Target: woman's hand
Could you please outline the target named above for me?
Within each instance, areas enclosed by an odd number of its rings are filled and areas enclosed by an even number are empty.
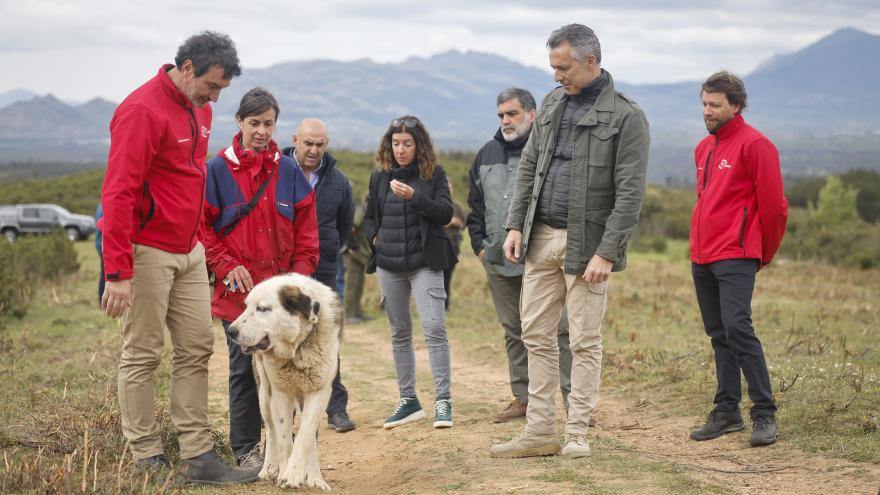
[[[254,285],[251,275],[243,265],[239,265],[228,273],[224,281],[224,282],[228,280],[227,289],[231,292],[238,291],[243,293],[252,290]]]
[[[410,186],[402,182],[395,179],[390,182],[390,186],[393,193],[397,196],[403,199],[407,200],[411,200],[414,194],[414,189]]]

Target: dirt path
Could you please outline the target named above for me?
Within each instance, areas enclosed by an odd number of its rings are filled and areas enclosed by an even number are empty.
[[[454,428],[435,431],[428,420],[386,431],[380,426],[398,398],[390,347],[381,324],[370,326],[346,327],[342,358],[343,380],[350,392],[349,413],[359,426],[355,431],[341,435],[322,427],[318,438],[324,477],[336,493],[644,493],[720,493],[877,494],[880,483],[880,466],[808,455],[782,442],[764,449],[749,449],[747,431],[700,443],[690,441],[686,433],[703,418],[672,416],[648,401],[625,397],[606,387],[600,402],[596,427],[590,433],[594,455],[588,459],[573,461],[559,457],[507,460],[488,457],[490,444],[507,439],[521,432],[524,422],[495,425],[490,419],[509,394],[505,369],[460,359],[453,351]],[[214,425],[227,430],[227,350],[221,327],[215,326],[215,352],[211,362],[210,406]],[[424,406],[433,399],[426,349],[416,336],[419,395]],[[283,493],[273,486],[261,482],[246,489],[244,493]]]

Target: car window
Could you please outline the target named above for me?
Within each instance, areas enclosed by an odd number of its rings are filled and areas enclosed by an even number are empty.
[[[39,210],[39,217],[42,219],[50,220],[54,220],[58,218],[58,217],[57,213],[53,210],[44,208]]]
[[[38,214],[37,209],[33,208],[26,208],[22,210],[22,217],[25,218],[37,218]]]

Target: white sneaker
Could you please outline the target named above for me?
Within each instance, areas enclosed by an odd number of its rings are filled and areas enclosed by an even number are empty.
[[[591,456],[591,449],[585,435],[574,435],[566,434],[565,439],[565,443],[560,454],[565,458],[574,459]]]

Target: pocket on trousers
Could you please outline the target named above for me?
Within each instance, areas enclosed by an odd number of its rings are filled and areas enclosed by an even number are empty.
[[[607,282],[603,282],[598,284],[587,284],[585,307],[586,312],[585,319],[585,332],[589,335],[596,335],[600,333],[602,323],[606,307],[607,299]]]
[[[430,287],[427,291],[429,296],[433,298],[441,300],[445,300],[447,296],[444,287]]]

